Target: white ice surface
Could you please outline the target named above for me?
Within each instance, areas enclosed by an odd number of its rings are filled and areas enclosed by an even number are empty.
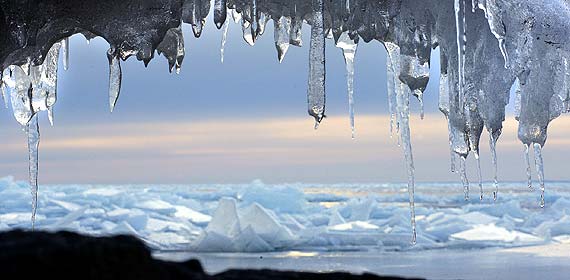
[[[124,233],[137,235],[155,249],[220,252],[311,251],[420,251],[434,249],[469,249],[495,247],[507,248],[554,244],[568,241],[570,234],[570,183],[550,182],[546,209],[538,208],[538,192],[529,192],[525,183],[502,183],[498,200],[494,203],[490,192],[494,189],[491,184],[485,184],[486,195],[484,200],[463,201],[462,186],[442,183],[418,184],[416,196],[418,244],[410,246],[410,227],[405,184],[343,184],[331,185],[299,184],[267,185],[255,180],[252,184],[220,185],[131,185],[113,186],[91,185],[40,185],[39,206],[35,228],[54,231],[63,229],[98,235]],[[31,227],[31,200],[28,184],[7,177],[0,179],[0,230]]]

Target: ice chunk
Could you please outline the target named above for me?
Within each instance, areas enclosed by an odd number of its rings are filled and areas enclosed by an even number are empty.
[[[240,223],[243,230],[249,227],[254,231],[269,244],[275,247],[281,247],[295,240],[295,237],[288,228],[285,227],[278,222],[274,214],[267,210],[257,203],[254,203],[246,209],[244,211],[240,216]]]
[[[208,233],[216,233],[215,238],[219,235],[229,238],[239,235],[240,231],[240,221],[238,216],[236,203],[235,199],[231,198],[224,198],[219,201],[218,207],[215,211],[210,222],[205,230]]]

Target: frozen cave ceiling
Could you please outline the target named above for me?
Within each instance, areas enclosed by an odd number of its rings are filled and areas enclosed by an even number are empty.
[[[30,157],[30,184],[33,190],[33,215],[36,209],[39,132],[36,113],[47,110],[49,119],[53,118],[51,109],[56,103],[58,56],[63,55],[65,69],[69,35],[81,33],[88,39],[98,36],[109,42],[109,103],[112,110],[121,91],[121,61],[133,56],[147,65],[157,52],[168,59],[170,69],[180,69],[184,55],[184,40],[181,30],[181,23],[191,24],[195,36],[199,37],[212,6],[214,23],[225,37],[230,20],[241,25],[245,42],[253,46],[258,37],[265,33],[266,25],[271,19],[278,60],[283,60],[289,46],[307,45],[310,49],[307,94],[309,114],[315,118],[315,129],[325,116],[325,39],[331,39],[343,50],[347,71],[349,103],[352,117],[352,94],[353,60],[358,44],[378,40],[387,50],[388,96],[392,128],[400,137],[409,176],[408,186],[413,234],[415,241],[414,186],[414,170],[409,121],[409,104],[412,94],[422,103],[422,95],[429,80],[430,52],[439,46],[441,66],[439,108],[448,120],[452,170],[459,174],[465,189],[465,198],[469,199],[469,184],[465,171],[465,159],[471,153],[478,159],[480,137],[484,128],[489,132],[493,162],[496,166],[495,144],[501,133],[511,87],[515,87],[516,117],[519,122],[518,137],[525,146],[530,186],[530,168],[529,149],[533,149],[541,192],[541,207],[544,207],[544,184],[541,150],[546,141],[549,121],[570,110],[569,72],[568,65],[570,4],[565,0],[273,0],[177,0],[110,0],[88,1],[46,0],[0,0],[0,58],[2,95],[7,105],[11,104],[16,120],[27,129]],[[302,23],[310,24],[310,42],[301,42]],[[495,166],[495,196],[498,192],[497,171]]]

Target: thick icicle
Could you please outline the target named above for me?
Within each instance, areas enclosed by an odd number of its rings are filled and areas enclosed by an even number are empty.
[[[529,152],[530,146],[527,144],[525,144],[525,149],[524,153],[526,166],[527,186],[528,186],[529,190],[533,190],[532,183],[532,176],[530,160]]]
[[[64,39],[63,38],[61,46],[63,54],[63,62],[64,70],[68,71],[69,61],[69,37],[68,37]]]
[[[353,85],[354,77],[354,60],[358,44],[358,39],[353,40],[349,37],[348,32],[341,33],[341,35],[336,44],[336,46],[342,49],[345,62],[346,70],[347,82],[347,86],[349,105],[349,113],[350,119],[351,133],[353,140],[355,137],[354,109],[354,100],[353,95],[354,89]]]
[[[465,22],[465,0],[454,0],[455,21],[456,25],[456,36],[457,48],[458,70],[458,77],[459,99],[459,104],[461,108],[463,108],[464,96],[464,73],[465,49],[466,45]],[[463,10],[461,7],[461,2],[463,2]]]
[[[324,5],[323,0],[312,0],[312,20],[311,37],[309,55],[309,67],[308,90],[308,113],[315,118],[315,130],[325,116],[325,61],[325,34],[323,17],[324,13]]]
[[[120,63],[120,60],[116,52],[114,47],[112,47],[107,51],[107,55],[109,63],[109,99],[110,111],[113,112],[115,106],[119,96],[121,87],[122,75]]]
[[[289,47],[290,42],[290,38],[291,18],[289,17],[281,17],[277,20],[274,20],[274,38],[275,44],[277,51],[277,55],[279,63],[281,63]]]
[[[28,140],[29,169],[29,183],[31,188],[32,200],[32,214],[31,219],[32,225],[32,229],[34,229],[35,225],[36,212],[37,208],[38,186],[38,152],[40,137],[38,118],[37,113],[29,122],[26,127],[26,131]]]
[[[544,174],[544,171],[542,155],[541,151],[542,147],[539,143],[534,143],[533,146],[535,158],[535,167],[537,172],[537,176],[539,181],[541,194],[540,199],[540,206],[542,209],[545,205],[545,199],[544,195],[545,191]]]
[[[497,3],[497,0],[486,0],[484,8],[486,17],[491,31],[498,41],[500,51],[503,56],[504,60],[504,67],[508,69],[509,59],[508,54],[506,48],[506,29],[504,24],[502,18],[501,10]]]
[[[219,29],[221,28],[224,23],[225,25],[227,15],[226,0],[215,0],[214,3],[214,22],[217,28]]]

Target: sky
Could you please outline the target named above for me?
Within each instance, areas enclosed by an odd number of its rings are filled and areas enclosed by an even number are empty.
[[[304,25],[303,48],[291,46],[283,62],[278,64],[273,38],[272,23],[268,24],[267,33],[252,47],[243,42],[239,25],[231,24],[225,51],[224,64],[220,62],[220,33],[208,17],[206,28],[199,40],[194,38],[188,25],[183,26],[187,54],[180,74],[169,73],[166,58],[157,55],[147,68],[133,57],[122,63],[123,77],[121,95],[113,114],[109,112],[107,92],[108,80],[107,43],[99,37],[88,44],[80,34],[70,39],[70,68],[65,72],[61,66],[58,75],[58,101],[55,108],[55,126],[50,127],[45,113],[41,113],[40,184],[54,184],[239,183],[260,179],[269,183],[299,182],[316,183],[368,183],[405,182],[407,178],[402,153],[395,138],[390,138],[386,93],[386,55],[383,47],[378,41],[359,45],[355,64],[356,139],[351,139],[349,123],[344,62],[340,51],[327,39],[327,117],[317,131],[313,130],[313,119],[307,114],[306,93],[307,86],[309,27]],[[437,99],[439,63],[437,50],[432,54],[430,83],[425,94],[426,117],[421,121],[417,102],[413,100],[412,137],[417,181],[457,181],[459,176],[449,171],[449,151],[445,118],[437,109]],[[12,175],[21,180],[27,178],[26,137],[8,109],[0,108],[0,176]],[[549,139],[544,152],[546,178],[552,180],[569,180],[565,161],[570,139],[570,118],[562,117],[553,122],[549,130]],[[525,171],[522,145],[516,138],[516,122],[511,115],[505,123],[505,131],[498,145],[499,179],[511,181],[525,181]],[[482,137],[482,168],[485,181],[493,178],[486,133]],[[476,180],[475,163],[472,158],[468,162],[470,180]]]

